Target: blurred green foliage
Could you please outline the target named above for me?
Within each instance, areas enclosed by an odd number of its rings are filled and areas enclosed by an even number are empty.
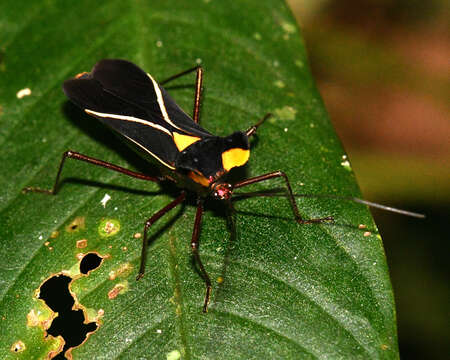
[[[450,352],[450,335],[448,327],[448,302],[450,291],[448,283],[449,267],[445,257],[448,252],[448,235],[450,188],[450,143],[447,138],[450,131],[448,99],[450,94],[449,68],[448,61],[450,52],[448,19],[450,3],[444,0],[423,1],[395,0],[321,0],[289,0],[290,4],[303,28],[314,74],[332,120],[347,150],[363,192],[367,198],[406,208],[412,208],[428,214],[427,220],[419,221],[377,212],[374,216],[384,239],[394,287],[398,313],[400,354],[404,359],[440,359]]]
[[[250,176],[280,169],[286,171],[296,192],[359,195],[353,173],[341,164],[345,155],[330,123],[307,65],[306,53],[294,20],[282,1],[221,2],[217,1],[152,1],[64,2],[53,0],[32,3],[9,0],[0,3],[0,43],[2,47],[0,157],[3,170],[0,180],[0,257],[0,284],[1,358],[23,358],[42,357],[63,344],[60,338],[44,337],[44,329],[54,317],[39,298],[39,286],[53,274],[63,273],[74,278],[71,287],[78,308],[84,309],[88,321],[97,321],[100,326],[83,345],[72,351],[73,358],[162,358],[166,357],[247,359],[254,358],[398,358],[393,297],[381,239],[367,209],[357,204],[318,199],[298,199],[304,218],[334,215],[335,225],[300,226],[292,220],[292,213],[286,198],[259,198],[236,202],[235,231],[223,205],[209,203],[201,233],[201,254],[215,285],[209,315],[201,314],[205,286],[192,261],[189,246],[195,209],[193,200],[166,217],[154,230],[147,260],[147,275],[138,283],[134,281],[140,254],[140,242],[135,234],[142,232],[144,221],[172,199],[178,189],[137,181],[75,161],[68,161],[63,174],[65,180],[57,197],[20,193],[24,186],[50,187],[62,152],[70,148],[120,165],[147,172],[155,170],[132,153],[94,119],[68,103],[61,91],[62,81],[90,68],[101,58],[127,58],[161,79],[201,62],[206,70],[202,123],[210,132],[221,135],[245,129],[268,111],[277,114],[258,131],[249,165],[237,175]],[[169,90],[184,109],[192,108],[193,79],[180,80]],[[79,260],[87,252],[96,252],[105,258],[100,267],[87,276],[80,274]],[[120,226],[120,231],[107,237],[102,229],[105,219]],[[15,93],[28,86],[32,94],[19,100]],[[254,186],[254,190],[282,186],[276,182]],[[104,207],[101,202],[106,192],[112,197]],[[76,246],[80,240],[87,240],[87,247]],[[115,276],[121,268],[132,269]]]

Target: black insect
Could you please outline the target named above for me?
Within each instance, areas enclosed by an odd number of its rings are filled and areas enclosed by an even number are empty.
[[[63,154],[53,188],[49,190],[31,187],[24,189],[25,193],[29,191],[56,194],[62,169],[66,158],[72,158],[113,170],[135,178],[156,182],[168,180],[173,182],[182,189],[181,194],[145,222],[141,259],[137,280],[144,276],[149,227],[160,218],[186,199],[186,189],[197,193],[197,208],[191,244],[192,252],[206,284],[206,292],[202,312],[207,312],[211,291],[211,281],[202,263],[199,253],[199,232],[203,211],[204,199],[209,196],[221,200],[230,200],[235,189],[259,182],[279,177],[283,178],[291,208],[295,219],[299,224],[333,221],[332,216],[305,220],[300,216],[288,178],[282,171],[275,171],[230,184],[224,180],[224,176],[233,168],[245,165],[249,158],[250,152],[249,139],[270,115],[268,114],[244,132],[238,131],[226,137],[220,137],[210,134],[198,124],[202,85],[203,71],[201,67],[195,67],[166,79],[163,84],[187,74],[196,71],[196,79],[193,117],[188,116],[153,78],[131,62],[114,59],[107,59],[99,61],[90,73],[82,73],[63,83],[63,89],[68,98],[90,115],[95,117],[119,134],[136,150],[146,158],[157,160],[161,170],[161,176],[153,176],[128,170],[122,167],[69,150]],[[372,206],[377,205],[359,199],[351,199]]]

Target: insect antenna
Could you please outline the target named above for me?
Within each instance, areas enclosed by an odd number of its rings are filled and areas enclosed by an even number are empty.
[[[257,123],[249,128],[245,133],[247,136],[248,137],[252,136],[256,131],[259,126],[264,123],[267,119],[271,117],[272,115],[271,113],[267,113],[264,117],[260,119]]]
[[[334,195],[322,194],[293,194],[293,196],[297,198],[301,197],[308,198],[319,198],[336,199],[350,201],[366,205],[370,207],[377,208],[386,211],[397,213],[403,215],[422,219],[427,217],[426,215],[397,208],[380,204],[355,197],[347,196]],[[261,191],[257,192],[237,193],[233,196],[232,200],[237,201],[245,198],[256,197],[274,197],[287,196],[283,190],[274,189],[276,190]]]

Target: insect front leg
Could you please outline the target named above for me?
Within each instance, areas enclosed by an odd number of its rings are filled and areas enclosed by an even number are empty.
[[[57,194],[61,174],[66,158],[70,158],[83,161],[94,165],[99,166],[133,177],[144,180],[158,182],[164,179],[150,176],[140,173],[129,170],[117,165],[112,164],[108,162],[84,155],[80,153],[69,150],[69,151],[64,152],[60,163],[55,181],[53,187],[50,189],[43,189],[36,187],[26,187],[21,191],[25,193],[30,192],[38,192],[53,195]]]
[[[290,183],[287,176],[284,172],[280,171],[277,171],[265,174],[244,180],[234,184],[233,189],[242,187],[271,179],[281,177],[284,179],[287,190],[288,198],[296,221],[301,224],[318,223],[329,222],[334,220],[332,216],[322,218],[308,219],[303,219],[300,215],[292,190]]]
[[[211,283],[210,278],[205,269],[200,258],[199,251],[199,238],[201,223],[203,212],[203,201],[199,198],[196,214],[191,242],[191,249],[196,262],[203,277],[205,282],[206,288],[204,303],[203,308],[203,312],[206,313],[208,309],[208,304],[209,304],[212,286]]]
[[[137,274],[136,280],[140,279],[144,276],[145,270],[146,259],[146,255],[148,244],[148,231],[151,226],[159,219],[167,213],[172,209],[181,203],[186,198],[186,193],[183,191],[179,196],[159,211],[146,221],[144,229],[144,233],[141,254],[140,266],[138,276]]]

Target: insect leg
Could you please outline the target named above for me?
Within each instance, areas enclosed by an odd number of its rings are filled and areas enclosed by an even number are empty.
[[[191,242],[191,249],[195,259],[199,267],[201,273],[204,279],[206,286],[206,290],[203,308],[203,312],[206,313],[210,299],[211,291],[211,282],[209,276],[205,270],[199,255],[199,236],[202,217],[203,211],[203,201],[199,198],[196,214]]]
[[[180,73],[176,74],[159,83],[163,85],[175,79],[190,73],[196,70],[196,78],[195,91],[193,111],[193,119],[195,123],[199,123],[199,114],[201,98],[202,89],[203,75],[203,69],[199,66],[191,68]]]
[[[148,243],[148,238],[147,234],[148,230],[156,221],[182,202],[185,199],[186,193],[183,191],[179,196],[159,211],[146,221],[144,229],[144,233],[141,254],[141,258],[139,272],[136,278],[136,281],[140,279],[144,276],[145,270],[146,259],[146,255]]]
[[[196,84],[195,88],[196,88],[194,100],[193,115],[193,119],[195,123],[199,123],[199,116],[201,97],[202,90],[203,74],[203,69],[200,67],[198,67],[197,70],[196,80]]]
[[[35,187],[27,187],[22,190],[24,193],[29,192],[39,192],[54,195],[57,193],[60,177],[66,158],[70,158],[83,161],[88,163],[106,168],[110,170],[116,171],[132,177],[138,178],[139,179],[157,182],[163,180],[163,178],[154,177],[146,175],[141,173],[135,172],[113,164],[91,157],[69,150],[64,153],[61,160],[58,170],[54,185],[53,185],[52,189],[42,189]]]
[[[335,220],[330,216],[322,218],[308,219],[306,220],[301,217],[294,197],[290,183],[287,176],[283,171],[277,171],[269,173],[265,174],[244,180],[234,184],[233,189],[243,187],[248,185],[275,178],[282,177],[285,181],[286,187],[288,191],[288,198],[290,202],[294,215],[295,219],[298,223],[304,224],[311,223],[321,223]]]
[[[181,72],[169,77],[170,78],[164,79],[165,80],[159,82],[160,85],[163,85],[167,83],[180,77],[188,74],[194,71],[199,71],[197,70],[202,68],[198,66],[196,66]]]

